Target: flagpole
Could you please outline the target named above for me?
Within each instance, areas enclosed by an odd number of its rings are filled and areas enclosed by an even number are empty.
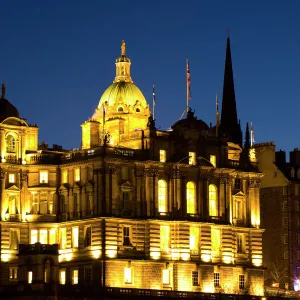
[[[189,104],[188,106],[189,96],[189,89],[188,74],[189,68],[188,63],[188,59],[186,59],[186,112],[188,115],[188,110]]]
[[[155,85],[153,85],[153,88],[152,97],[153,95],[152,100],[152,110],[153,120],[155,120],[155,103],[156,105],[155,100]]]
[[[219,117],[218,102],[218,94],[216,94],[216,137],[218,137],[219,133]]]

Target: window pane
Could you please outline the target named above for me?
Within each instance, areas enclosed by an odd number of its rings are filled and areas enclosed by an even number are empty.
[[[56,244],[56,229],[50,229],[49,235],[50,234],[49,240],[49,244]]]
[[[44,170],[40,171],[40,183],[48,183],[48,171]]]
[[[41,229],[40,232],[40,236],[39,240],[41,244],[48,244],[48,230],[46,229]]]
[[[163,180],[159,180],[158,183],[158,211],[161,212],[166,212],[167,210],[167,183]]]
[[[217,187],[211,184],[209,186],[209,215],[212,216],[217,216]]]
[[[79,228],[77,227],[73,227],[72,230],[72,247],[74,248],[78,248],[79,231]]]
[[[38,242],[38,230],[31,230],[31,244],[34,244]]]
[[[188,182],[186,188],[187,207],[187,213],[190,214],[195,214],[196,212],[195,206],[196,202],[196,199],[195,194],[196,196],[195,189],[195,184],[192,182]]]

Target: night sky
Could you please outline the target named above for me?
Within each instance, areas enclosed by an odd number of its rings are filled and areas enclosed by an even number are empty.
[[[115,74],[115,60],[120,54],[120,45],[123,38],[127,43],[127,54],[132,63],[131,68],[133,80],[151,104],[152,85],[156,84],[156,123],[158,128],[167,129],[179,119],[185,107],[186,95],[185,78],[185,59],[190,61],[192,99],[189,104],[196,112],[197,117],[208,123],[215,122],[215,95],[222,99],[224,65],[227,30],[230,29],[231,44],[238,114],[244,130],[246,121],[253,121],[256,142],[275,141],[277,148],[289,151],[300,145],[298,130],[300,102],[299,96],[300,76],[300,2],[296,0],[286,1],[202,1],[198,0],[180,1],[145,0],[127,1],[29,1],[0,0],[1,37],[0,60],[0,80],[7,84],[6,96],[19,110],[22,117],[33,123],[38,124],[40,129],[39,140],[50,144],[59,144],[67,148],[79,147],[81,142],[81,123],[91,117],[103,92],[113,81]]]

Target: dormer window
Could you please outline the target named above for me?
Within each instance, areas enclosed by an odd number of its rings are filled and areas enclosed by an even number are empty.
[[[118,112],[123,112],[123,107],[119,107],[118,110]]]

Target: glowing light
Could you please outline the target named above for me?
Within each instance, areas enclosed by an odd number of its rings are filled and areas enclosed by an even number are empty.
[[[8,262],[9,261],[11,257],[10,258],[10,254],[6,253],[5,253],[1,255],[1,261],[6,262]]]
[[[252,259],[252,262],[254,266],[261,266],[262,264],[262,259],[258,258],[254,258],[256,259]]]
[[[223,262],[227,264],[233,263],[232,262],[232,257],[228,256],[223,256]]]
[[[300,289],[300,279],[296,279],[294,283],[294,289],[295,291],[299,291]]]
[[[97,259],[100,257],[101,253],[101,251],[99,250],[93,250],[93,252],[92,253],[94,258]]]
[[[185,261],[189,260],[190,259],[190,255],[187,253],[182,253],[181,255],[181,259]]]
[[[153,251],[153,253],[152,251],[150,255],[152,259],[156,260],[160,259],[160,252],[157,251]]]
[[[212,283],[204,283],[203,286],[203,292],[206,293],[214,293],[214,287]]]
[[[115,258],[117,255],[117,250],[107,250],[106,253],[107,257],[111,258]]]
[[[207,262],[211,261],[211,255],[209,254],[202,254],[201,256],[201,260],[205,262]]]

